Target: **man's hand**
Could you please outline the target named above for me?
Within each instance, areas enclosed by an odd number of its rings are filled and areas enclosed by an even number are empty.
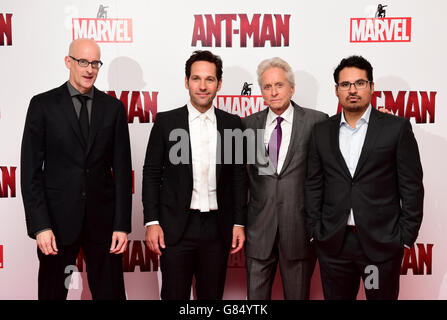
[[[162,255],[160,248],[160,247],[164,249],[165,248],[164,235],[163,231],[160,225],[158,224],[154,224],[156,225],[150,225],[146,227],[146,234],[145,236],[146,244],[149,248],[149,249],[155,253],[160,256]]]
[[[119,254],[123,253],[126,250],[128,241],[128,237],[127,233],[123,232],[115,231],[112,236],[112,242],[110,250],[110,253]]]
[[[240,226],[234,226],[233,229],[232,250],[231,248],[230,254],[234,254],[240,251],[243,247],[245,240],[245,236],[244,227]]]
[[[56,244],[56,240],[54,234],[52,230],[46,230],[37,234],[36,237],[37,245],[44,255],[55,255],[59,252],[58,251]]]

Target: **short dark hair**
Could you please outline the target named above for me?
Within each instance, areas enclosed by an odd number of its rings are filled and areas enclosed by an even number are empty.
[[[368,80],[373,83],[373,68],[371,64],[364,58],[361,56],[354,55],[349,57],[348,57],[341,60],[341,61],[334,71],[333,75],[334,77],[335,83],[338,84],[339,80],[339,75],[340,71],[346,67],[355,67],[359,69],[364,70],[366,71]]]
[[[222,60],[219,56],[215,55],[209,51],[207,50],[196,50],[186,62],[185,68],[185,72],[187,79],[189,79],[191,74],[191,67],[194,62],[201,61],[206,61],[215,64],[216,68],[216,77],[219,82],[222,78],[223,71],[222,69],[223,65]]]

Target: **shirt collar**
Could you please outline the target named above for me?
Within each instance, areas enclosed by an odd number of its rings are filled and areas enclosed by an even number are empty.
[[[291,103],[290,103],[288,107],[280,116],[281,117],[285,120],[282,120],[291,123],[293,122],[293,113],[294,109]],[[274,123],[272,122],[276,122],[277,117],[280,117],[276,114],[269,108],[268,115],[267,113],[267,118],[266,122],[268,125]]]
[[[202,116],[202,114],[212,121],[210,122],[214,123],[216,120],[215,112],[214,108],[215,109],[214,105],[210,108],[204,113],[202,113],[195,108],[191,103],[190,100],[187,104],[187,106],[189,117],[189,121],[191,122]]]
[[[94,92],[93,87],[86,93],[85,94],[81,94],[70,82],[71,81],[67,81],[67,84],[69,92],[71,97],[73,97],[77,95],[82,95],[87,96],[92,99],[93,99]]]
[[[357,123],[364,123],[368,124],[369,122],[371,111],[372,105],[371,107],[371,103],[363,114],[361,118],[359,119]],[[342,110],[341,115],[340,126],[345,125],[349,125],[346,121],[344,116],[344,112]]]

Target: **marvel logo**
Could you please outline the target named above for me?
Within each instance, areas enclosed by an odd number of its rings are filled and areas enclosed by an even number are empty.
[[[217,108],[221,109],[229,113],[235,114],[242,118],[263,110],[267,107],[264,102],[263,98],[259,95],[249,96],[223,95],[221,96],[217,96]]]
[[[3,268],[3,245],[0,245],[0,268]]]
[[[350,42],[411,42],[411,17],[401,17],[397,18],[351,18],[350,33]]]
[[[72,22],[73,24],[73,39],[84,38],[91,38],[98,42],[127,43],[133,42],[132,19],[105,19],[83,18],[73,18]]]

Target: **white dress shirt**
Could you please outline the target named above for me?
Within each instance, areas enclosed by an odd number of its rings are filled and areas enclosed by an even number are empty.
[[[352,178],[353,177],[360,157],[366,135],[372,106],[370,105],[356,124],[356,128],[352,128],[346,121],[344,116],[344,112],[341,113],[341,117],[339,135],[339,147]],[[354,218],[353,209],[351,208],[349,217],[346,225],[355,226],[355,222]]]
[[[205,212],[218,209],[217,201],[216,182],[216,164],[217,142],[217,120],[215,114],[215,110],[214,106],[204,113],[199,112],[190,102],[187,103],[188,115],[189,133],[191,148],[192,163],[193,183],[193,188],[190,206],[191,209],[196,209]],[[152,225],[159,224],[158,219],[145,224],[145,227]],[[204,145],[208,146],[206,150],[202,150]]]
[[[192,161],[193,184],[193,188],[190,208],[199,210],[205,212],[218,209],[216,189],[216,164],[217,142],[217,122],[215,114],[214,106],[204,113],[201,113],[189,103],[187,106],[189,115],[188,116],[190,137]]]
[[[294,109],[290,103],[289,107],[279,116],[285,119],[281,122],[282,136],[281,142],[278,159],[277,173],[280,173],[286,157],[291,138],[292,128],[293,123]],[[267,150],[271,135],[277,124],[277,115],[269,109],[267,116],[264,135],[264,145]]]

